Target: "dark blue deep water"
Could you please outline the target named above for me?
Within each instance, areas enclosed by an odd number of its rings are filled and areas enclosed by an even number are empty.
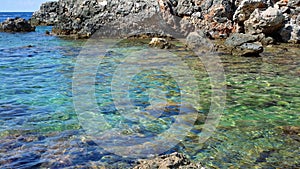
[[[51,27],[39,26],[35,32],[25,33],[0,33],[0,168],[84,168],[100,166],[107,166],[111,168],[131,168],[134,164],[134,160],[116,155],[97,145],[93,139],[86,135],[74,107],[72,84],[74,80],[74,69],[79,56],[87,40],[80,40],[68,39],[45,35],[45,31],[51,31]],[[227,85],[226,96],[226,105],[216,131],[205,143],[200,143],[199,139],[203,125],[211,105],[211,90],[210,79],[202,63],[190,52],[181,47],[172,52],[176,54],[185,61],[196,78],[199,89],[200,101],[200,107],[184,107],[185,112],[197,112],[197,119],[195,123],[189,123],[189,116],[182,115],[181,123],[185,126],[195,125],[191,131],[172,148],[167,153],[175,151],[183,153],[196,162],[200,162],[209,168],[300,168],[300,144],[299,140],[300,112],[300,64],[299,47],[283,45],[267,48],[261,57],[249,58],[219,54],[225,70],[226,81],[223,85]],[[133,141],[142,142],[143,138],[150,139],[170,128],[178,114],[178,107],[181,96],[180,82],[164,71],[152,70],[137,72],[133,77],[128,89],[131,102],[125,101],[118,104],[125,107],[132,103],[141,113],[138,117],[130,116],[126,119],[122,118],[122,113],[130,113],[116,108],[111,92],[113,77],[120,62],[130,66],[124,68],[128,71],[136,65],[159,65],[164,66],[171,65],[170,69],[174,68],[175,63],[171,63],[159,54],[153,54],[155,59],[144,60],[139,62],[129,57],[135,53],[137,58],[141,49],[147,49],[149,40],[133,41],[128,40],[118,44],[105,53],[96,54],[89,52],[103,61],[99,68],[94,82],[95,92],[90,96],[95,96],[100,112],[85,112],[87,118],[94,118],[89,127],[99,126],[103,130],[109,130],[112,126],[119,127],[120,137],[132,135],[133,140],[128,140],[119,146],[131,145]],[[158,150],[167,146],[169,142],[177,139],[177,135],[183,134],[182,126],[178,126],[177,130],[169,135],[159,137],[163,141],[157,148]],[[32,13],[23,13],[0,13],[0,21],[10,18],[19,17],[29,19]],[[107,134],[99,137],[99,141],[103,141],[107,145],[118,143],[118,137]],[[79,99],[79,105],[86,106],[92,104],[85,99]],[[90,72],[78,71],[81,77],[89,78]],[[107,120],[107,125],[98,121],[99,114]],[[124,83],[119,79],[115,79],[118,85]],[[83,80],[78,83],[89,85],[87,81]],[[194,90],[187,84],[187,90]],[[162,105],[163,101],[167,101],[167,106]],[[78,91],[78,95],[86,95]],[[101,42],[110,42],[109,39]],[[158,111],[163,111],[159,116]],[[145,152],[149,147],[144,147]],[[149,91],[154,90],[154,94]]]
[[[30,19],[33,13],[34,12],[0,12],[0,22],[2,22],[8,18],[12,18],[19,17],[23,18],[27,20]]]

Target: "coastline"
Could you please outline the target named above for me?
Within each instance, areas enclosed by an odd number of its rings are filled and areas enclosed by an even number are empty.
[[[179,3],[175,7],[162,0],[158,1],[159,7],[150,4],[139,4],[141,8],[129,3],[124,3],[122,7],[126,9],[121,10],[119,6],[115,7],[104,0],[101,4],[100,2],[91,0],[86,2],[86,4],[74,4],[60,0],[59,2],[46,3],[41,6],[41,10],[34,13],[30,23],[35,26],[42,26],[49,25],[53,27],[51,35],[57,36],[67,40],[76,39],[86,39],[91,38],[97,31],[99,37],[106,37],[123,38],[133,31],[133,36],[141,32],[142,39],[163,38],[162,43],[175,43],[172,38],[176,40],[180,38],[186,40],[187,45],[181,48],[184,50],[193,49],[206,43],[208,40],[213,43],[213,50],[219,55],[229,56],[234,55],[251,57],[242,57],[242,61],[238,60],[237,63],[245,64],[248,62],[255,61],[259,68],[246,67],[255,73],[264,73],[264,65],[268,65],[269,59],[276,64],[282,65],[287,64],[296,64],[297,50],[300,46],[300,34],[295,34],[292,40],[283,38],[278,31],[283,32],[281,31],[291,23],[286,23],[280,14],[276,21],[276,26],[273,25],[275,29],[258,25],[262,30],[262,32],[254,32],[259,29],[251,29],[246,34],[240,26],[251,19],[255,20],[255,16],[260,17],[262,12],[266,11],[270,6],[264,1],[259,1],[259,3],[265,3],[262,9],[248,16],[250,18],[243,20],[236,16],[236,22],[233,22],[235,16],[240,15],[231,9],[227,9],[225,5],[217,8],[218,5],[223,4],[224,1],[219,1],[215,4],[209,7],[202,4],[200,8],[205,7],[212,13],[210,17],[206,12],[199,12],[195,5],[186,6]],[[175,168],[187,166],[191,168],[201,168],[200,163],[196,164],[183,155],[174,153],[176,154],[164,155],[148,161],[140,160],[138,168],[145,169],[149,166],[157,166]],[[275,128],[274,136],[283,135],[289,142],[298,143],[299,135],[299,127],[283,125]],[[267,158],[272,157],[272,154],[280,155],[276,148],[281,148],[270,146],[256,153],[251,152],[256,159],[251,161],[258,165],[259,162],[267,163]],[[295,102],[291,101],[276,101],[272,100],[261,103],[267,105],[274,105],[288,109],[288,106]],[[240,88],[245,85],[242,77],[240,81],[232,82],[228,82],[227,86],[230,92],[234,87]],[[286,1],[277,1],[272,7],[276,4],[285,10],[295,9],[285,4],[281,4]],[[243,12],[241,5],[247,6],[246,1],[242,1],[235,5],[236,10],[240,9],[239,12]],[[272,88],[266,90],[273,90],[272,83],[267,82],[258,82],[261,88],[265,85]],[[95,15],[86,13],[91,9],[94,10],[96,5],[102,7],[99,11],[95,10]],[[246,133],[238,133],[242,135],[251,133],[251,123],[248,127],[243,128]],[[94,18],[94,16],[98,16],[101,12],[106,13],[103,17],[109,17],[104,20],[100,18]],[[81,138],[80,143],[89,144],[95,144],[90,140],[85,140]],[[286,69],[287,73],[297,77],[300,71],[296,69],[293,74]],[[120,10],[119,16],[115,16],[109,18],[110,14]],[[227,130],[234,129],[234,127],[230,125],[219,130]],[[249,71],[242,67],[234,71]],[[23,136],[21,135],[11,136],[12,140]],[[240,98],[246,106],[248,99]],[[164,22],[158,28],[154,23],[160,23],[160,21]],[[252,85],[257,79],[246,82]],[[36,142],[40,141],[38,137],[32,136]],[[97,25],[96,19],[104,23]],[[219,29],[213,31],[212,24]],[[289,55],[288,59],[284,61],[284,55]],[[224,64],[232,63],[224,59]],[[236,95],[235,101],[239,102],[239,97]],[[230,162],[229,158],[222,154],[225,159]],[[255,134],[260,135],[259,131],[254,130]],[[262,58],[261,62],[257,61],[257,57]],[[134,25],[135,20],[142,21]],[[253,90],[254,86],[249,86],[249,90]],[[221,143],[221,141],[214,138],[214,141]],[[64,143],[60,142],[58,145],[62,147]],[[258,137],[266,137],[265,133]],[[276,18],[277,14],[275,11],[275,15],[270,15]],[[278,82],[278,85],[283,85],[283,82]],[[249,161],[244,165],[249,167]],[[296,27],[300,21],[295,22]],[[100,167],[96,165],[90,164],[94,167]],[[159,11],[159,16],[154,14]],[[249,1],[253,3],[257,3],[257,1]],[[36,46],[30,46],[34,50]],[[76,10],[77,14],[71,13]],[[228,10],[232,12],[227,15]],[[131,5],[130,9],[125,8]],[[276,74],[284,73],[286,73],[283,71]],[[261,71],[256,71],[256,69],[261,69]],[[68,145],[70,149],[73,145]],[[175,11],[176,15],[171,14]],[[214,157],[218,160],[219,156]],[[127,11],[136,11],[131,13]],[[198,34],[189,34],[195,32]],[[220,136],[219,139],[226,136]],[[275,162],[274,166],[279,164]],[[288,18],[289,22],[292,18]],[[246,121],[244,125],[248,125]],[[206,159],[208,161],[214,159]]]

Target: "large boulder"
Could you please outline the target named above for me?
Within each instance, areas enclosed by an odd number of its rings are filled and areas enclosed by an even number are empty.
[[[249,19],[250,15],[252,14],[255,9],[263,9],[267,7],[268,5],[268,4],[267,0],[243,0],[238,6],[233,16],[233,20],[235,24],[235,31],[238,32],[244,32],[244,22]]]
[[[28,22],[28,21],[22,18],[18,18],[12,19],[8,18],[8,19],[1,23],[0,24],[0,32],[30,32],[35,31],[35,27],[31,26]]]
[[[245,26],[245,33],[252,34],[259,34],[263,33],[267,35],[271,35],[278,31],[279,30],[284,26],[284,22],[285,18],[281,11],[279,9],[271,7],[270,7],[263,11],[259,9],[255,9],[253,13],[251,14],[249,19],[244,22]]]
[[[258,56],[259,54],[259,53],[263,52],[263,47],[261,43],[257,41],[259,41],[260,37],[257,35],[253,35],[237,33],[235,33],[230,36],[230,37],[226,39],[225,44],[229,49],[232,55],[245,56]]]

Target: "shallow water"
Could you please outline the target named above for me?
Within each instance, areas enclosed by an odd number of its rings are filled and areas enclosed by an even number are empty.
[[[285,126],[299,126],[300,100],[300,89],[299,48],[285,45],[267,48],[261,57],[237,57],[221,54],[215,55],[221,58],[225,72],[226,80],[226,105],[216,132],[203,144],[199,144],[199,137],[211,104],[211,89],[210,80],[202,62],[189,51],[185,50],[181,47],[170,51],[184,61],[190,70],[175,73],[179,80],[175,79],[165,71],[159,70],[146,70],[135,73],[128,88],[130,101],[121,103],[117,109],[111,93],[113,77],[120,63],[126,63],[127,67],[118,72],[130,72],[135,65],[145,66],[149,65],[176,66],[175,62],[154,54],[154,58],[138,62],[135,57],[127,59],[127,55],[148,48],[146,41],[125,41],[116,45],[105,53],[98,56],[102,58],[102,63],[98,68],[94,85],[96,102],[99,108],[99,112],[91,112],[88,117],[97,117],[100,113],[107,120],[109,127],[102,129],[108,131],[115,126],[121,134],[120,138],[109,135],[103,135],[101,144],[111,145],[112,138],[119,142],[123,136],[132,136],[135,142],[140,143],[152,138],[170,128],[178,115],[178,103],[182,102],[180,79],[184,79],[181,73],[191,73],[196,77],[200,101],[198,106],[186,106],[184,112],[196,112],[198,116],[195,125],[189,124],[190,117],[184,114],[181,123],[193,128],[183,139],[166,153],[174,151],[182,152],[195,161],[200,162],[205,166],[218,168],[241,167],[248,168],[253,166],[267,168],[299,168],[299,155],[300,151],[299,134],[286,134],[281,128]],[[105,150],[96,144],[94,139],[86,134],[86,130],[78,120],[78,115],[74,109],[72,85],[77,57],[83,49],[86,40],[71,40],[48,36],[43,33],[51,27],[38,27],[36,32],[9,34],[0,32],[0,138],[0,164],[3,168],[62,167],[70,168],[79,167],[106,166],[114,168],[127,168],[134,165],[134,159],[121,157]],[[142,115],[126,112],[129,104],[146,114]],[[184,129],[178,128],[177,133],[170,133],[169,137],[176,139]],[[87,101],[83,99],[82,106],[89,105]],[[193,92],[195,88],[187,88],[186,91]],[[169,142],[163,142],[162,147],[168,146]],[[78,72],[88,76],[90,72]],[[122,83],[117,77],[115,83]],[[185,103],[195,101],[187,99]],[[153,94],[148,89],[155,89]],[[95,126],[102,126],[94,121]],[[170,141],[167,137],[161,139]],[[127,142],[130,146],[134,142]]]

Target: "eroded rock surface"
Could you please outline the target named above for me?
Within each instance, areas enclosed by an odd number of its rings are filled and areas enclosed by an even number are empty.
[[[0,24],[0,32],[30,32],[35,31],[35,27],[30,25],[26,20],[22,18],[18,18],[12,19],[8,18],[8,19],[1,23]]]
[[[263,36],[272,38],[277,41],[299,43],[300,41],[300,5],[299,0],[239,0],[235,1],[229,0],[141,0],[138,1],[134,0],[82,0],[78,1],[70,0],[60,0],[57,2],[49,2],[42,4],[40,10],[34,13],[31,23],[34,25],[54,25],[52,32],[57,35],[70,36],[75,36],[79,38],[87,38],[97,32],[99,36],[131,36],[135,34],[152,32],[157,35],[171,35],[176,38],[181,37],[187,37],[190,33],[201,29],[210,39],[223,38],[227,38],[234,32],[250,34],[263,34]],[[262,44],[268,44],[272,42],[265,42]]]
[[[225,45],[230,49],[232,55],[247,56],[256,56],[260,53],[263,52],[263,47],[261,43],[257,41],[259,41],[259,36],[255,35],[243,34],[237,33],[235,33],[230,36],[230,37],[226,39]]]

